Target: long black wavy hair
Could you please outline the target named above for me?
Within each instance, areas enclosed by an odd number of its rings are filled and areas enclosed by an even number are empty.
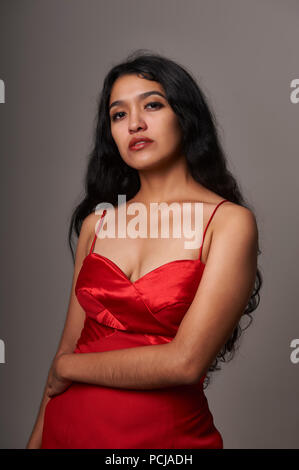
[[[72,238],[73,230],[79,236],[83,220],[94,211],[99,202],[109,202],[115,207],[118,203],[118,194],[126,194],[126,200],[130,200],[140,190],[140,181],[138,171],[124,162],[112,137],[110,128],[109,101],[112,87],[117,78],[124,75],[133,74],[146,79],[158,82],[163,86],[168,102],[177,116],[183,132],[183,150],[189,170],[194,179],[203,186],[234,203],[248,208],[254,213],[252,206],[244,199],[237,181],[228,169],[225,155],[218,137],[216,119],[207,103],[207,99],[190,72],[176,62],[159,54],[151,52],[145,49],[139,49],[128,55],[126,60],[114,66],[105,77],[102,89],[100,93],[98,103],[97,120],[94,132],[92,152],[88,155],[88,163],[85,176],[85,194],[83,199],[73,211],[69,228],[68,239],[73,261],[75,263],[75,256],[72,244]],[[236,350],[240,346],[236,343],[242,333],[252,322],[251,313],[258,307],[260,299],[259,293],[264,279],[258,267],[254,289],[242,316],[249,316],[249,322],[243,330],[240,325],[242,318],[230,337],[208,369],[204,383],[204,389],[208,387],[210,380],[210,372],[221,369],[218,365],[219,360],[225,362],[232,359]],[[258,256],[262,252],[258,245]]]

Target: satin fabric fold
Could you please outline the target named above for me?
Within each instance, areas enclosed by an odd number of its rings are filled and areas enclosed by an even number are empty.
[[[204,375],[197,384],[151,390],[133,390],[100,386],[75,382],[64,392],[51,398],[45,409],[42,443],[42,448],[149,448],[223,448],[222,436],[216,428],[203,389]],[[164,264],[132,283],[111,260],[95,253],[91,253],[84,259],[75,288],[75,293],[80,304],[86,313],[85,323],[73,353],[103,352],[118,349],[160,344],[172,341],[194,297],[206,265],[199,260],[181,260]]]

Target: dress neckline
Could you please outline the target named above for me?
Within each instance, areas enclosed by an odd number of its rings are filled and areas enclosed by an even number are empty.
[[[92,243],[90,250],[88,254],[84,260],[89,259],[93,256],[107,263],[111,267],[117,270],[130,284],[134,286],[140,281],[154,273],[166,267],[176,263],[185,262],[197,263],[205,267],[205,263],[201,262],[201,255],[205,237],[206,232],[211,221],[219,206],[226,202],[230,202],[228,199],[224,199],[218,203],[214,209],[209,219],[204,231],[200,248],[198,258],[194,259],[182,259],[170,261],[163,264],[146,273],[142,276],[134,281],[132,281],[116,263],[110,259],[100,254],[93,251],[98,232],[101,227],[103,222],[103,218],[107,211],[105,208],[101,216],[100,223],[97,230]]]
[[[201,258],[191,259],[179,259],[170,261],[163,264],[149,271],[134,281],[132,281],[116,263],[109,258],[106,257],[98,253],[94,252],[90,252],[85,258],[84,261],[89,258],[93,256],[102,260],[107,263],[114,268],[132,285],[134,285],[148,276],[170,265],[177,263],[185,262],[186,263],[199,263],[199,265],[203,265],[205,268],[205,263],[204,263],[199,259]]]

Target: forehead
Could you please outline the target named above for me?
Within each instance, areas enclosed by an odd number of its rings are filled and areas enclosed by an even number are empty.
[[[126,75],[118,78],[113,84],[110,96],[109,104],[116,100],[121,100],[125,101],[127,100],[134,99],[138,95],[144,92],[152,90],[156,90],[161,92],[165,96],[164,90],[161,84],[158,82],[140,77],[136,75]]]

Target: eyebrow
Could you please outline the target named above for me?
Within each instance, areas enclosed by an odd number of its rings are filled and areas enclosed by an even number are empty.
[[[166,97],[160,92],[156,90],[152,90],[154,91],[150,91],[142,93],[139,95],[138,96],[138,100],[141,100],[149,96],[154,94],[159,95],[166,99]],[[125,101],[123,100],[115,100],[109,107],[109,111],[114,106],[120,105],[125,103]]]

